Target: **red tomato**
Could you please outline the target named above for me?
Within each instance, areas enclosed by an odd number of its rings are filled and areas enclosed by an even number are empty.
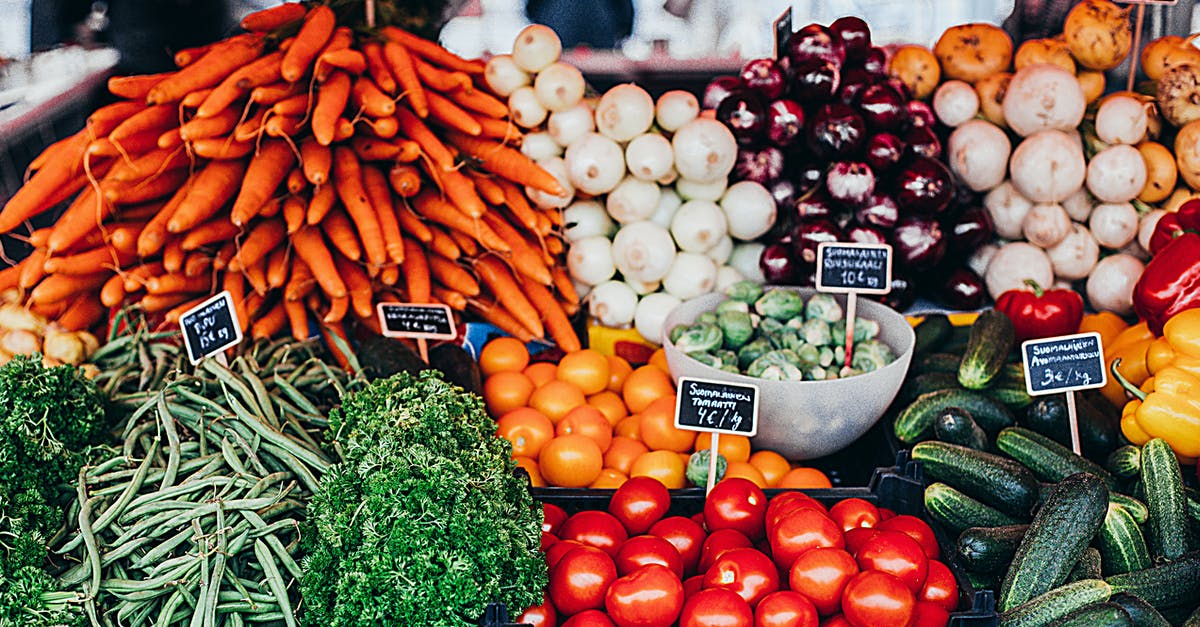
[[[907,515],[897,515],[880,522],[876,527],[879,530],[904,532],[918,542],[929,559],[939,559],[940,551],[936,537],[930,525],[918,517]]]
[[[550,571],[549,584],[547,590],[550,598],[562,616],[569,616],[588,609],[597,609],[603,607],[606,590],[617,577],[615,565],[607,553],[590,546],[576,547],[567,552]]]
[[[615,627],[614,623],[602,610],[590,609],[574,615],[568,618],[560,627]]]
[[[758,605],[755,611],[755,627],[817,627],[819,620],[817,610],[811,601],[803,595],[797,592],[789,590],[780,590],[767,595]]]
[[[949,612],[941,606],[935,603],[917,601],[914,608],[914,614],[912,627],[945,627],[949,621]]]
[[[810,508],[825,512],[825,508],[818,502],[803,492],[795,491],[781,492],[769,502],[765,518],[765,530],[769,533],[776,523],[790,512],[802,508]]]
[[[789,572],[789,587],[807,597],[814,605],[820,615],[826,616],[840,611],[843,592],[847,582],[860,571],[853,557],[844,550],[836,548],[814,548],[796,559]]]
[[[698,567],[698,573],[706,573],[718,557],[727,550],[738,548],[752,548],[753,544],[745,535],[738,531],[731,529],[724,529],[712,532],[703,542]]]
[[[843,594],[842,608],[844,617],[853,627],[873,627],[885,625],[903,626],[909,624],[913,617],[915,601],[913,594],[901,580],[889,574],[876,571],[866,571],[854,576],[847,584]]]
[[[767,595],[779,589],[779,577],[777,568],[770,558],[758,550],[751,548],[734,548],[722,553],[705,573],[704,588],[727,588],[737,593],[753,608]]]
[[[614,560],[619,575],[624,576],[641,567],[648,564],[657,564],[669,568],[678,579],[683,577],[683,563],[680,554],[670,542],[657,536],[649,535],[634,536],[621,545]]]
[[[695,573],[701,556],[702,546],[706,535],[702,526],[686,517],[676,516],[662,519],[649,529],[649,534],[663,538],[674,546],[682,558],[685,574]]]
[[[580,542],[573,540],[560,540],[544,550],[548,568],[553,568],[568,551],[581,546],[587,546]]]
[[[608,506],[608,511],[622,523],[631,535],[643,534],[666,514],[670,505],[670,495],[666,487],[656,478],[645,476],[631,477],[615,491]]]
[[[705,521],[703,512],[702,511],[695,514],[689,517],[692,521],[702,526],[704,526]]]
[[[515,622],[519,624],[528,624],[534,627],[557,627],[557,613],[548,596],[544,595],[543,602],[539,605],[528,608],[519,616]]]
[[[767,498],[761,489],[751,481],[740,477],[734,477],[719,481],[705,499],[703,514],[706,528],[711,532],[723,529],[735,529],[753,540],[764,536],[764,522],[767,505]]]
[[[823,512],[807,508],[802,508],[791,512],[779,521],[772,530],[769,539],[774,559],[781,569],[789,569],[796,558],[808,550],[819,547],[831,547],[840,548],[845,545],[841,528]]]
[[[601,549],[610,556],[614,556],[622,543],[628,538],[628,534],[623,526],[617,518],[606,512],[586,510],[576,513],[563,522],[559,534],[561,540],[576,540],[588,545]]]
[[[752,627],[754,620],[752,610],[743,598],[732,591],[720,588],[702,589],[693,595],[685,602],[680,618],[679,627]]]
[[[563,522],[569,517],[564,509],[557,505],[549,503],[543,503],[544,522],[543,520],[542,531],[557,535],[558,530]]]
[[[839,613],[828,618],[820,624],[820,627],[854,627],[845,618],[842,614]]]
[[[610,617],[618,627],[669,627],[678,617],[684,602],[683,586],[678,576],[666,567],[656,564],[649,564],[615,580],[609,587],[605,596],[605,607]]]
[[[897,577],[915,594],[919,592],[924,584],[928,573],[928,561],[920,545],[911,537],[898,531],[881,531],[865,543],[855,556],[861,570],[874,570],[888,573]]]
[[[948,612],[954,611],[958,604],[958,590],[957,583],[950,569],[942,562],[935,560],[928,560],[928,573],[924,584],[917,596],[918,600],[933,603],[943,608]]]
[[[855,556],[863,545],[867,543],[872,538],[879,533],[879,529],[865,527],[861,527],[847,530],[843,533],[846,550]]]
[[[829,516],[840,525],[843,531],[855,528],[865,527],[869,528],[874,527],[880,522],[880,516],[877,508],[869,502],[858,498],[849,498],[838,502],[829,509]]]
[[[540,547],[541,550],[544,554],[548,548],[559,541],[557,537],[550,533],[543,530],[541,534]]]
[[[685,600],[693,595],[703,589],[703,575],[695,575],[688,578],[683,581]]]
[[[898,516],[896,512],[890,509],[881,507],[879,509],[881,520],[887,520],[896,516]]]

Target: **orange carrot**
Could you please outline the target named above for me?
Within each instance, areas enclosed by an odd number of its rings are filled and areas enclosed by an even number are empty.
[[[175,168],[186,167],[190,165],[188,156],[184,150],[176,149],[156,149],[128,162],[121,161],[110,171],[112,179],[120,181],[129,181],[138,179]]]
[[[368,77],[361,76],[355,80],[351,95],[355,105],[367,115],[373,117],[382,117],[394,115],[396,108],[395,101],[387,95]]]
[[[368,165],[362,169],[363,186],[367,194],[370,203],[376,213],[383,238],[388,259],[393,263],[401,263],[404,259],[404,250],[400,227],[391,198],[391,194],[386,176],[376,167]]]
[[[0,290],[8,289],[17,287],[17,283],[21,270],[22,263],[17,263],[16,265],[8,266],[0,271]]]
[[[361,318],[366,318],[374,315],[373,300],[373,292],[370,279],[362,268],[348,259],[340,255],[335,255],[334,260],[339,273],[345,282],[349,295],[350,303],[356,314]]]
[[[48,275],[35,286],[28,295],[28,304],[48,303],[63,301],[83,292],[100,289],[112,274],[111,270],[83,275],[74,275],[58,274]]]
[[[271,112],[276,115],[283,115],[303,117],[307,115],[311,101],[308,93],[302,93],[284,99],[271,105]]]
[[[88,140],[85,134],[77,134],[70,145],[63,147],[64,155],[47,164],[39,170],[17,190],[0,211],[0,232],[10,232],[23,222],[53,207],[55,203],[48,202],[56,198],[55,193],[74,178],[74,170],[82,156],[82,152]]]
[[[105,200],[116,205],[126,205],[137,204],[162,198],[174,192],[189,179],[189,171],[182,169],[175,169],[148,177],[140,181],[112,181],[102,185]]]
[[[458,264],[437,255],[432,255],[427,258],[432,277],[443,285],[451,287],[466,296],[477,296],[480,292],[480,286],[472,274]]]
[[[196,116],[201,118],[214,117],[229,108],[252,88],[269,84],[279,80],[281,75],[281,61],[284,53],[278,50],[261,57],[237,69],[224,78],[208,95],[196,111]]]
[[[85,128],[90,140],[108,135],[125,121],[148,109],[143,102],[131,101],[119,101],[114,103],[101,107],[87,117]],[[64,139],[56,143],[53,147],[60,147],[68,140]],[[40,166],[32,165],[36,168]]]
[[[180,132],[179,128],[172,128],[160,134],[156,140],[157,147],[161,149],[174,149],[183,145],[184,141]]]
[[[380,43],[371,41],[363,44],[362,50],[367,62],[367,72],[381,89],[386,93],[391,94],[396,92],[397,86],[395,79],[387,65],[383,55],[383,49]]]
[[[551,275],[540,254],[530,247],[522,237],[508,222],[501,218],[494,212],[489,212],[483,216],[483,220],[510,246],[511,250],[509,261],[517,272],[543,285],[550,285],[552,281]]]
[[[191,142],[191,149],[196,156],[203,158],[215,160],[224,160],[239,159],[251,153],[255,144],[251,141],[236,141],[233,137],[203,138]]]
[[[301,27],[292,44],[286,52],[282,61],[281,74],[284,80],[294,83],[300,80],[312,64],[315,58],[332,36],[336,23],[336,17],[332,9],[324,5],[318,5],[308,12]]]
[[[363,255],[358,235],[355,231],[354,227],[349,218],[342,209],[334,209],[327,214],[321,224],[323,230],[334,247],[345,256],[355,261],[359,261]]]
[[[291,271],[289,274],[289,278],[284,290],[285,300],[299,302],[308,294],[316,283],[311,271],[303,259],[298,256],[293,256],[291,264]]]
[[[108,311],[97,298],[75,298],[64,312],[55,319],[57,323],[69,331],[83,331],[95,326]]]
[[[290,137],[299,133],[303,125],[304,119],[299,116],[288,116],[272,115],[266,121],[262,128],[268,137],[285,138]]]
[[[175,72],[167,72],[154,74],[110,77],[107,82],[107,86],[110,93],[115,96],[131,100],[144,100],[151,88],[167,77],[171,76]]]
[[[398,283],[400,272],[399,266],[389,265],[380,269],[379,280],[382,284],[389,286],[393,286]]]
[[[540,313],[551,338],[563,351],[570,353],[582,349],[579,338],[572,325],[568,315],[550,291],[545,287],[526,277],[518,277],[524,293]]]
[[[254,339],[268,339],[273,337],[283,330],[288,321],[287,316],[282,299],[271,307],[267,309],[266,313],[257,319],[251,326],[251,337]]]
[[[23,289],[29,289],[36,285],[45,275],[44,264],[47,257],[47,251],[35,248],[19,267],[21,268],[18,274],[17,286]]]
[[[453,229],[448,229],[446,232],[461,250],[463,255],[470,257],[478,255],[480,251],[479,246],[475,240],[469,235]]]
[[[407,295],[410,302],[417,303],[429,303],[431,298],[431,283],[430,270],[427,257],[418,243],[409,238],[404,238],[405,260],[401,265],[402,273],[404,277],[407,289]]]
[[[315,186],[323,185],[328,182],[330,169],[332,165],[332,151],[326,146],[322,146],[311,138],[305,138],[299,145],[301,163],[306,179]]]
[[[399,107],[396,112],[396,116],[400,129],[406,136],[415,141],[420,145],[425,154],[429,156],[437,166],[445,170],[453,169],[455,165],[453,156],[442,141],[423,123],[405,107]]]
[[[172,75],[165,78],[149,90],[146,100],[147,104],[154,105],[165,104],[179,101],[190,91],[214,86],[234,71],[257,58],[261,53],[263,45],[263,37],[255,35],[240,35],[216,43],[198,59]]]
[[[500,140],[506,143],[511,143],[519,140],[524,136],[520,129],[508,119],[501,119],[484,116],[480,116],[476,118],[481,127],[481,132],[480,136],[488,138]]]
[[[544,337],[544,328],[539,318],[537,310],[521,290],[513,275],[500,259],[492,255],[484,255],[474,261],[477,275],[496,297],[506,310],[536,337]]]
[[[104,245],[77,253],[47,258],[43,264],[43,270],[48,274],[58,274],[81,275],[95,273],[98,268],[117,269],[134,262],[137,257],[135,253],[122,253]]]
[[[286,188],[289,194],[298,194],[304,190],[307,186],[308,182],[301,167],[294,167],[288,174],[286,178]]]
[[[296,83],[278,82],[252,89],[249,98],[250,102],[268,106],[272,105],[283,100],[306,92],[306,87],[302,84]]]
[[[401,145],[380,138],[361,135],[356,135],[351,139],[350,146],[362,161],[384,161],[394,159],[402,150]]]
[[[513,181],[553,195],[560,195],[564,193],[563,188],[555,178],[519,151],[490,140],[474,138],[454,131],[447,131],[447,136],[451,143],[478,162],[483,169]]]
[[[266,278],[265,258],[258,262],[245,266],[241,271],[252,288],[255,294],[261,296],[265,296],[269,287]],[[252,308],[247,307],[248,311]]]
[[[132,136],[149,131],[154,131],[156,137],[168,128],[179,125],[179,112],[174,105],[168,104],[150,106],[127,118],[108,134],[108,140],[118,143]]]
[[[123,286],[126,293],[133,293],[141,290],[144,286],[145,280],[152,276],[158,276],[165,272],[161,262],[151,262],[136,266],[128,270],[124,274],[124,282]]]
[[[268,285],[273,288],[279,288],[285,286],[288,276],[288,271],[290,267],[289,256],[289,251],[287,247],[279,246],[272,250],[268,256],[266,264],[266,276]]]
[[[471,218],[477,218],[483,215],[487,208],[485,204],[476,191],[473,182],[458,170],[451,170],[440,172],[430,171],[431,176],[453,204]]]
[[[433,238],[427,243],[430,251],[448,260],[454,261],[460,258],[461,254],[460,248],[450,236],[438,226],[430,229]]]
[[[201,57],[216,44],[209,44],[186,48],[179,50],[173,55],[173,59],[177,67],[184,67],[193,63]]]
[[[190,191],[192,182],[180,186],[176,192],[145,224],[138,236],[135,246],[136,251],[140,257],[148,257],[160,251],[166,242],[168,223],[181,203]]]
[[[579,297],[569,274],[563,265],[555,265],[551,269],[554,287],[565,300],[572,302],[579,302]]]
[[[292,242],[298,255],[312,272],[313,276],[326,294],[332,298],[346,297],[347,292],[346,287],[338,272],[328,249],[319,231],[311,226],[304,226],[292,236]]]
[[[388,26],[383,29],[385,36],[390,39],[404,45],[413,53],[432,63],[450,69],[475,74],[482,73],[484,66],[483,62],[478,60],[466,60],[450,52],[436,43],[417,36],[397,27]]]
[[[419,214],[425,218],[470,236],[474,238],[490,250],[501,252],[507,252],[511,250],[508,244],[501,238],[485,223],[467,216],[457,208],[440,198],[429,190],[425,190],[418,194],[414,199],[415,206]]]
[[[546,212],[536,212],[535,217],[536,225],[533,231],[541,237],[549,235],[553,230],[554,226],[550,218],[547,217]]]
[[[338,195],[355,225],[362,241],[364,251],[369,264],[377,266],[382,265],[387,258],[386,247],[376,211],[371,205],[364,187],[360,164],[352,149],[345,146],[337,146],[334,151],[334,182]]]
[[[417,168],[410,165],[397,163],[389,169],[388,180],[391,187],[400,197],[409,198],[414,196],[421,190],[421,180],[419,172]]]
[[[475,186],[476,190],[482,198],[490,204],[495,205],[499,205],[505,203],[505,192],[497,180],[493,178],[468,169],[465,173],[471,179]]]
[[[194,251],[188,255],[185,261],[184,268],[184,275],[189,278],[208,274],[211,268],[213,259],[211,256],[203,251]]]
[[[304,224],[305,218],[306,207],[303,199],[297,196],[290,196],[284,199],[281,211],[286,225],[288,234],[294,233],[297,230]]]
[[[233,223],[240,226],[257,213],[262,204],[275,193],[276,189],[295,163],[295,157],[290,146],[285,140],[269,139],[262,143],[260,150],[251,160],[245,172],[245,183],[241,186],[230,213],[230,218]],[[312,12],[318,12],[320,6]]]
[[[419,56],[413,56],[413,62],[418,75],[422,83],[433,90],[445,92],[461,89],[470,90],[474,89],[470,76],[463,72],[443,70],[432,65]]]
[[[27,303],[28,310],[35,314],[47,319],[55,319],[64,314],[71,301],[63,301],[54,301],[42,303]]]
[[[240,24],[243,29],[249,31],[271,31],[303,19],[307,11],[303,3],[295,2],[286,2],[282,4],[253,12],[242,18]]]
[[[238,320],[239,324],[244,330],[248,324],[248,318],[246,304],[245,284],[244,277],[241,273],[228,272],[224,274],[222,282],[222,289],[229,291],[234,305],[234,310]]]
[[[184,313],[195,307],[208,298],[207,294],[187,300],[184,300],[167,311],[163,316],[164,321],[168,324],[177,324]]]
[[[190,278],[178,272],[148,278],[145,283],[145,288],[149,294],[165,294],[181,292],[195,293],[208,290],[212,282],[211,276],[206,275]]]
[[[303,303],[298,300],[294,301],[283,299],[283,304],[293,339],[299,341],[303,341],[309,337],[308,326],[307,311]]]
[[[366,71],[366,60],[364,54],[354,49],[345,48],[323,52],[317,60],[318,72],[323,67],[339,68],[353,75],[359,75]]]
[[[337,120],[345,109],[350,94],[351,82],[349,75],[341,71],[335,71],[319,89],[316,103],[313,109],[311,125],[314,136],[318,143],[324,146],[331,144],[334,138]]]
[[[240,120],[240,112],[231,108],[224,110],[214,117],[202,118],[197,117],[181,125],[178,131],[182,140],[191,141],[198,139],[222,136],[226,135],[234,129]]]
[[[402,45],[394,41],[386,41],[383,48],[384,58],[403,95],[407,96],[410,105],[419,117],[423,118],[428,115],[428,105],[426,93],[420,81],[408,50]]]
[[[260,221],[249,233],[241,243],[236,254],[227,267],[231,271],[239,271],[251,265],[256,264],[286,239],[286,228],[282,220],[272,219]]]
[[[84,190],[60,217],[47,241],[47,247],[50,253],[65,251],[97,228],[112,213],[112,206],[99,197],[93,188],[89,187]]]
[[[124,289],[124,278],[119,274],[113,274],[105,283],[101,288],[99,296],[102,304],[106,307],[112,308],[121,304],[124,300],[126,293]]]
[[[315,189],[306,211],[306,222],[311,225],[319,224],[337,202],[337,195],[333,185],[319,186]]]
[[[244,334],[248,334],[251,317],[260,311],[264,300],[263,296],[255,292],[250,292],[245,297],[242,309],[247,312],[247,317],[239,319],[240,325]]]
[[[243,178],[247,173],[246,164],[240,160],[222,160],[211,162],[192,179],[190,190],[168,222],[167,230],[172,233],[182,233],[214,216],[238,191],[240,185],[244,189]]]
[[[462,294],[456,291],[435,284],[432,289],[433,296],[437,301],[447,305],[456,311],[465,311],[467,304],[467,298]]]
[[[537,213],[530,205],[524,191],[510,181],[501,178],[494,181],[502,190],[504,203],[523,227],[529,230],[536,230],[537,224]]]
[[[426,243],[430,242],[433,237],[431,230],[416,214],[409,205],[406,200],[400,205],[396,206],[398,220],[400,224],[402,231],[408,235],[415,237],[419,242]]]
[[[436,92],[431,91],[428,95],[430,113],[433,119],[444,127],[459,131],[476,137],[482,133],[482,126],[476,118],[450,100],[443,97]]]
[[[169,273],[176,273],[182,270],[183,264],[186,257],[186,251],[183,250],[181,243],[181,238],[175,237],[168,239],[164,247],[162,258],[164,270]]]
[[[200,106],[210,94],[211,96],[212,88],[204,88],[206,89],[195,90],[190,92],[180,101],[180,105],[185,108],[194,109]]]
[[[468,110],[481,114],[485,117],[496,119],[504,119],[508,113],[508,108],[505,103],[482,90],[475,90],[470,92],[463,90],[455,90],[444,95],[458,105]]]
[[[390,139],[396,136],[399,131],[399,124],[395,117],[382,117],[378,118],[366,117],[360,120],[367,125],[371,132],[377,137],[384,139]]]
[[[535,337],[524,326],[498,303],[487,304],[474,299],[468,301],[468,310],[472,311],[505,332],[525,343],[531,342]]]
[[[318,54],[314,66],[313,76],[317,82],[325,82],[336,67],[329,64],[322,64],[320,61],[321,57],[325,55],[349,49],[353,41],[353,31],[348,27],[342,26],[336,28],[326,45]]]

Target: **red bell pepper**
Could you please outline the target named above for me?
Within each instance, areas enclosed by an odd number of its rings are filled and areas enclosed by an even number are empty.
[[[1200,234],[1193,232],[1184,232],[1175,237],[1159,250],[1146,266],[1140,279],[1134,287],[1133,298],[1134,311],[1146,322],[1153,333],[1160,336],[1165,322],[1180,311],[1200,307]]]
[[[1078,330],[1083,314],[1083,300],[1079,293],[1068,289],[1055,289],[1045,290],[1033,280],[1027,278],[1025,282],[1032,290],[1014,289],[1002,293],[996,301],[995,308],[1009,317],[1013,323],[1017,341],[1072,334]]]
[[[1194,199],[1182,204],[1176,212],[1169,212],[1162,216],[1156,226],[1149,243],[1149,252],[1155,255],[1174,239],[1185,233],[1200,233],[1200,200]]]

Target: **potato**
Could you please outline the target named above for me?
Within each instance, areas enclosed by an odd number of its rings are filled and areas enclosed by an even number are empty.
[[[1060,66],[1072,73],[1076,73],[1076,64],[1064,40],[1051,38],[1027,40],[1019,46],[1013,61],[1014,68],[1018,71],[1030,65],[1044,63]]]
[[[934,47],[934,52],[947,78],[961,80],[972,83],[999,72],[1007,70],[1012,59],[1013,45],[1011,38],[1003,29],[989,23],[971,23],[951,27],[944,32]]]
[[[1080,65],[1093,70],[1109,70],[1119,66],[1128,54],[1132,46],[1132,28],[1130,22],[1131,7],[1123,8],[1108,0],[1084,0],[1072,8],[1066,18],[1063,28],[1063,33],[1071,53]]]
[[[1013,75],[1007,72],[999,72],[978,81],[974,85],[980,100],[980,111],[987,120],[1002,128],[1007,128],[1007,123],[1004,117],[1002,104]]]
[[[1146,203],[1157,203],[1167,198],[1174,190],[1178,176],[1178,170],[1174,158],[1169,149],[1159,143],[1151,141],[1142,141],[1137,147],[1145,163],[1147,175],[1146,182],[1137,199]]]
[[[1187,184],[1194,190],[1200,189],[1200,121],[1193,121],[1182,127],[1176,135],[1174,150],[1179,173]]]
[[[1085,101],[1089,104],[1093,102],[1101,96],[1104,92],[1106,84],[1105,74],[1100,71],[1085,70],[1077,73],[1077,79],[1085,95]]]
[[[1200,118],[1200,65],[1182,64],[1170,68],[1158,79],[1156,99],[1163,117],[1174,126],[1183,126]]]
[[[1180,36],[1167,35],[1154,40],[1143,49],[1140,59],[1143,71],[1148,79],[1156,81],[1169,69],[1177,65],[1185,64],[1200,65],[1200,50]]]
[[[932,94],[940,82],[941,72],[937,59],[929,49],[919,45],[911,44],[899,47],[892,56],[888,66],[889,75],[900,79],[906,86],[914,98],[923,100]]]

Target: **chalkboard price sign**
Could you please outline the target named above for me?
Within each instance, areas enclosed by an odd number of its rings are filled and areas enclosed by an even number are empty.
[[[389,337],[402,337],[453,340],[457,334],[450,308],[443,304],[377,303],[377,310],[383,335]]]
[[[217,354],[241,342],[243,336],[230,291],[223,291],[183,313],[179,319],[184,338],[186,351],[192,364],[196,364],[205,357]]]
[[[677,399],[675,415],[675,426],[680,429],[752,436],[757,432],[758,399],[759,387],[751,384],[737,384],[718,381],[680,377],[677,383]]]
[[[1021,344],[1026,376],[1026,387],[1030,395],[1041,395],[1102,387],[1107,383],[1105,361],[1100,336],[1095,332],[1041,339],[1028,340]]]
[[[882,244],[862,244],[834,242],[819,243],[817,254],[817,289],[826,292],[852,292],[868,294],[878,294],[889,293],[891,286],[892,262],[892,249],[890,245]]]

